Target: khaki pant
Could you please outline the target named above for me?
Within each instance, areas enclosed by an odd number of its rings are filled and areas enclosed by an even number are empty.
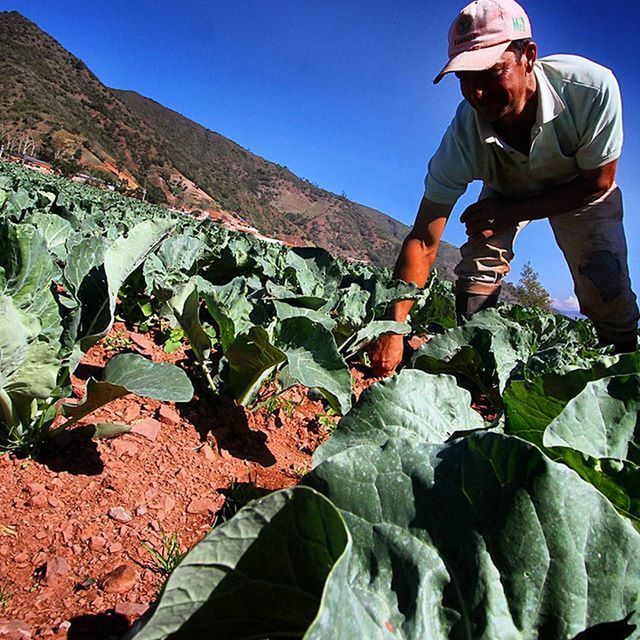
[[[639,315],[635,295],[631,289],[627,260],[627,248],[622,222],[622,197],[619,189],[615,184],[607,193],[597,200],[580,209],[548,218],[555,238],[568,263],[574,283],[574,290],[580,305],[580,311],[592,320],[601,339],[613,342],[620,342],[632,339],[636,336]],[[510,268],[514,239],[529,222],[523,222],[515,227],[488,239],[469,240],[461,248],[462,259],[454,271],[457,277],[456,290],[463,293],[490,295],[498,290]],[[479,198],[496,196],[484,191]]]

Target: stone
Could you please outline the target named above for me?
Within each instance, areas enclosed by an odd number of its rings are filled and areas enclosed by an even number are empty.
[[[97,551],[105,547],[107,541],[104,537],[100,536],[91,536],[89,540],[89,546],[91,550]]]
[[[73,524],[69,523],[61,529],[61,535],[64,543],[67,544],[70,542],[73,536],[73,528],[74,530]]]
[[[113,542],[108,548],[109,553],[113,553],[112,554],[121,552],[123,549],[123,545],[119,542]]]
[[[142,436],[151,441],[155,441],[161,429],[161,424],[159,421],[152,418],[148,418],[136,423],[131,428],[131,432]]]
[[[140,406],[136,403],[132,403],[127,405],[123,414],[123,419],[126,423],[130,423],[133,420],[137,419],[140,415]]]
[[[65,558],[58,556],[54,556],[46,562],[45,574],[42,582],[47,585],[50,586],[57,584],[61,578],[68,574],[69,570],[70,570],[69,565]]]
[[[17,563],[23,563],[28,561],[29,557],[28,553],[26,552],[21,552],[14,557],[14,561]]]
[[[197,498],[191,501],[187,507],[186,511],[190,514],[206,514],[209,512],[213,514],[219,510],[224,502],[224,496],[219,496],[215,499],[207,498]]]
[[[181,467],[178,472],[177,472],[175,477],[181,482],[185,480],[189,477],[189,474],[184,467]]]
[[[144,614],[149,609],[149,605],[145,603],[140,603],[130,602],[118,602],[115,606],[115,613],[126,617],[130,619],[134,619]]]
[[[207,444],[206,444],[202,446],[201,451],[206,460],[210,462],[215,462],[215,458],[216,458],[212,448]]]
[[[116,439],[113,443],[113,448],[115,452],[118,457],[126,456],[130,456],[132,457],[136,455],[138,451],[138,447],[135,443],[120,439]]]
[[[128,564],[123,564],[106,574],[100,581],[102,589],[107,593],[112,593],[123,594],[129,592],[134,586],[137,578],[137,574],[132,566]]]
[[[38,483],[32,483],[27,485],[26,489],[31,495],[35,495],[41,493],[42,493],[46,490],[46,486],[44,484]]]
[[[135,509],[135,514],[138,516],[142,516],[146,515],[147,511],[147,506],[143,504],[139,504]]]
[[[159,409],[158,414],[162,422],[172,425],[179,425],[182,421],[181,417],[176,410],[169,406],[162,404]]]
[[[176,505],[176,501],[170,496],[165,496],[163,503],[163,511],[166,513],[170,513]]]
[[[125,523],[130,522],[132,519],[131,515],[122,507],[114,507],[108,510],[108,516],[118,522]]]
[[[31,507],[44,508],[48,506],[48,501],[46,493],[39,493],[28,499],[26,504]]]
[[[3,640],[30,640],[33,636],[33,632],[32,627],[25,622],[20,620],[14,620],[0,619],[0,637]]]
[[[155,344],[148,336],[135,332],[131,332],[130,337],[132,341],[136,346],[138,351],[144,354],[149,356],[153,355]]]

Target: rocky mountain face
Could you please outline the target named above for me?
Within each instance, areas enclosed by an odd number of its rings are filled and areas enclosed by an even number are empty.
[[[321,246],[338,255],[369,261],[382,266],[392,266],[408,227],[385,214],[322,189],[286,169],[252,153],[232,141],[139,94],[106,87],[83,62],[64,49],[59,43],[18,12],[0,12],[0,75],[3,84],[0,94],[0,139],[7,149],[20,149],[50,162],[68,172],[83,171],[153,201],[184,210],[200,209],[217,218],[240,218],[264,234],[296,244]],[[450,279],[460,253],[455,247],[443,242],[436,265],[441,275]]]

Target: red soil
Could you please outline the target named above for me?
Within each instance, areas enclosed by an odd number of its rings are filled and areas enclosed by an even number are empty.
[[[302,388],[295,388],[252,412],[199,388],[192,402],[180,406],[128,395],[87,417],[35,460],[0,455],[0,616],[0,640],[44,638],[83,640],[117,640],[155,598],[164,579],[155,569],[153,559],[145,545],[162,551],[162,534],[176,534],[184,551],[199,541],[214,524],[230,489],[245,484],[270,490],[291,486],[309,469],[312,452],[329,434],[321,402],[310,401]],[[108,338],[90,350],[73,380],[74,395],[79,398],[89,375],[100,376],[102,365],[124,345],[156,360],[176,362],[185,357],[184,348],[170,356],[144,336],[132,335],[118,324]],[[97,422],[115,422],[133,426],[133,431],[112,439],[95,440],[90,437],[90,425]],[[355,372],[359,391],[367,385],[361,373]]]

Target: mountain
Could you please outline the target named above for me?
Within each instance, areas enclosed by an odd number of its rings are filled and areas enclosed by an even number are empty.
[[[0,139],[8,150],[21,150],[51,162],[69,174],[80,170],[117,185],[123,190],[146,195],[146,199],[184,210],[204,210],[214,218],[239,217],[266,235],[296,244],[321,246],[339,255],[391,267],[409,228],[385,214],[322,189],[288,170],[252,153],[232,141],[135,92],[107,88],[84,64],[28,19],[16,12],[0,12],[0,75],[3,81],[0,96]],[[459,255],[458,249],[443,242],[436,264],[440,274],[450,279]]]

